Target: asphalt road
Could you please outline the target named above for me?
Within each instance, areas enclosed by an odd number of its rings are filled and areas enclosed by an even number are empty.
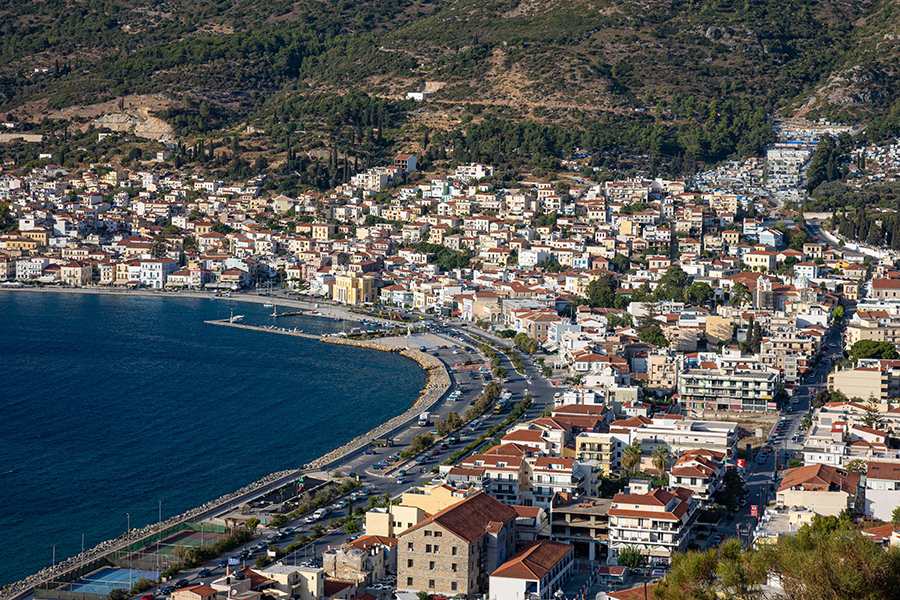
[[[359,452],[349,455],[344,462],[331,468],[332,472],[340,471],[344,475],[355,472],[360,476],[361,489],[368,496],[354,502],[352,506],[365,506],[369,497],[387,494],[393,499],[410,488],[420,485],[434,476],[431,470],[439,465],[458,449],[468,444],[488,429],[506,419],[511,408],[496,415],[491,408],[479,419],[480,425],[472,431],[468,424],[453,433],[459,438],[458,442],[445,448],[439,443],[431,447],[439,452],[420,466],[412,461],[401,484],[395,474],[400,467],[392,466],[389,471],[373,469],[378,462],[408,446],[415,435],[425,432],[434,432],[433,426],[421,427],[414,424],[394,435],[394,448],[365,447]],[[476,348],[478,344],[463,327],[449,326],[443,334],[410,337],[410,347],[424,346],[427,353],[437,356],[446,366],[452,383],[448,394],[465,387],[456,400],[446,400],[432,412],[432,422],[445,419],[451,410],[462,416],[487,384],[479,377],[470,377],[471,369],[460,368],[465,360],[478,361],[485,370],[490,371],[490,365]],[[533,398],[532,407],[522,419],[536,418],[543,409],[551,407],[556,389],[544,378],[530,357],[523,357],[525,376],[518,374],[507,356],[498,353],[501,363],[508,373],[502,390],[512,392],[512,404],[521,401],[527,391]],[[287,564],[309,564],[327,548],[339,547],[351,537],[340,527],[282,559]],[[320,521],[307,523],[305,515],[288,523],[281,529],[292,527],[291,534],[271,544],[283,548],[295,542],[298,535],[309,535],[318,523],[325,525],[332,519],[348,516],[348,507],[337,508],[338,500],[330,504],[332,513]],[[182,573],[176,580],[185,579],[191,584],[208,583],[224,575],[225,567],[219,566],[221,558]],[[258,538],[232,552],[233,556],[250,549],[262,540]],[[251,566],[263,551],[256,551],[240,565]],[[210,576],[201,579],[197,575],[203,567],[211,570]],[[263,530],[263,540],[274,534],[274,530]],[[431,342],[436,336],[444,342],[438,347]],[[477,332],[478,336],[487,337],[481,332]]]
[[[826,244],[842,252],[847,257],[865,257],[865,255],[861,253],[839,245],[831,241],[823,232],[821,225],[817,219],[806,221],[806,227],[809,233],[820,243]]]
[[[820,359],[814,371],[805,383],[796,386],[795,395],[798,402],[785,409],[782,416],[782,428],[780,433],[775,432],[775,424],[770,430],[768,438],[773,450],[762,463],[758,463],[758,455],[747,459],[744,480],[749,492],[746,503],[731,520],[724,519],[715,526],[714,532],[722,533],[725,538],[739,536],[746,542],[749,532],[755,527],[757,519],[751,516],[751,504],[763,506],[774,498],[778,484],[773,482],[773,475],[787,464],[793,457],[802,458],[802,446],[801,423],[805,415],[809,412],[810,402],[816,391],[826,386],[831,357],[841,351],[841,330],[833,328],[828,331],[824,344],[824,357]],[[799,437],[797,442],[790,441],[795,434]],[[712,543],[711,539],[704,543],[707,548]]]

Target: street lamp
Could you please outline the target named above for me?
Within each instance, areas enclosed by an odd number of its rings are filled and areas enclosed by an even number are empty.
[[[130,546],[126,545],[127,550],[129,553],[129,591],[133,587],[132,580],[132,556],[133,556]],[[128,540],[128,536],[130,536],[130,513],[126,513],[127,520],[126,543]]]

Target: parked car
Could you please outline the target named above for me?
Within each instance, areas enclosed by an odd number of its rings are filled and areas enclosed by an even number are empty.
[[[189,586],[189,581],[186,579],[182,579],[178,581],[177,581],[174,586],[176,590],[184,588]]]
[[[171,595],[175,590],[174,586],[164,586],[159,589],[159,593],[162,595]]]
[[[211,570],[207,568],[206,568],[199,570],[198,576],[199,578],[203,578],[207,577],[211,575]]]

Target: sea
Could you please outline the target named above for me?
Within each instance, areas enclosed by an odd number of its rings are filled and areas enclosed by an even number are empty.
[[[0,291],[0,587],[51,565],[82,550],[122,534],[129,524],[133,528],[157,522],[161,505],[162,519],[181,513],[277,471],[299,467],[408,409],[424,385],[426,376],[415,362],[395,354],[328,344],[291,336],[207,324],[203,321],[243,314],[247,324],[274,325],[317,333],[340,331],[357,323],[310,316],[271,318],[272,307],[220,299]]]

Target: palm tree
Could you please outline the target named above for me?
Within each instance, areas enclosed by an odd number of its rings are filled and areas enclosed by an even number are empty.
[[[668,449],[664,446],[660,445],[655,448],[652,452],[652,465],[659,471],[660,477],[663,477],[668,469],[671,455]]]
[[[621,461],[622,467],[627,471],[635,471],[640,464],[641,458],[641,448],[639,440],[636,440],[624,448]]]

